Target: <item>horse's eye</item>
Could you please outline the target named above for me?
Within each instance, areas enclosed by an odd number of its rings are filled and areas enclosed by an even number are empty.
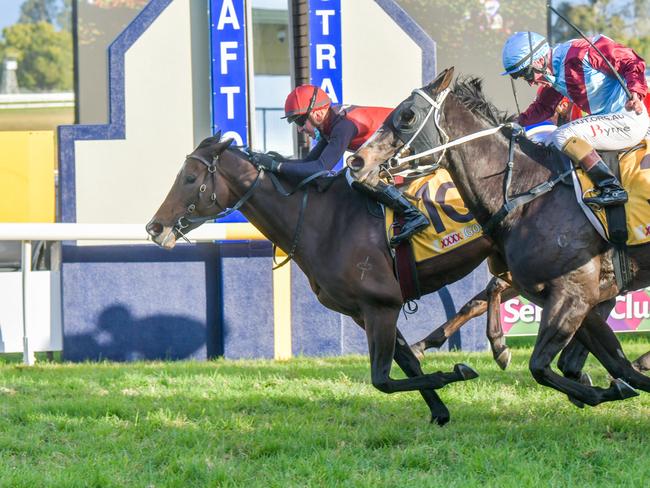
[[[197,179],[196,175],[187,175],[185,178],[185,183],[187,184],[191,184],[195,183]]]
[[[409,108],[403,110],[400,114],[400,124],[405,126],[409,126],[413,124],[415,121],[416,116],[413,110]]]

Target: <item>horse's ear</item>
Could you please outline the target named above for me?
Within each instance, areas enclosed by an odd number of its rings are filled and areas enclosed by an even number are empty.
[[[216,134],[214,134],[213,138],[217,141],[219,141],[221,139],[222,131],[220,130],[218,130]]]
[[[213,157],[214,157],[218,156],[230,146],[234,140],[233,138],[228,138],[227,140],[221,141],[212,149],[211,153]]]
[[[454,72],[454,68],[453,66],[444,70],[430,83],[425,87],[426,91],[433,95],[436,95],[444,90],[449,87],[453,78]]]

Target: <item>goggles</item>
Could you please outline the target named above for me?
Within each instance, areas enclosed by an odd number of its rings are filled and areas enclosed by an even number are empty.
[[[287,121],[290,123],[295,123],[297,126],[302,127],[304,126],[315,104],[318,92],[318,87],[314,87],[314,90],[307,109],[305,113],[301,114],[297,114],[287,117]]]

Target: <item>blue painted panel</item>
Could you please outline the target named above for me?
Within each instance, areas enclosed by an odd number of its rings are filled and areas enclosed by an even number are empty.
[[[302,271],[295,263],[291,263],[291,288],[292,344],[292,351],[294,355],[318,356],[332,356],[341,354],[341,315],[324,307],[319,301],[311,289],[307,278]]]
[[[149,246],[63,246],[62,285],[64,344],[64,359],[74,361],[109,359],[119,361],[146,359],[204,359],[222,354],[221,335],[218,310],[219,283],[217,277],[219,262],[219,250],[217,246],[202,244],[194,246],[179,245],[171,252]]]
[[[221,243],[222,257],[221,269],[222,297],[221,301],[224,348],[224,356],[231,359],[248,358],[272,358],[274,354],[274,330],[271,244],[267,242],[250,242],[246,243]]]

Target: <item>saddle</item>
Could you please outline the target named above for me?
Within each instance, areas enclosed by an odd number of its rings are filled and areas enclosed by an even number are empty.
[[[600,156],[618,178],[622,185],[628,192],[628,201],[625,205],[603,208],[594,208],[583,203],[584,194],[593,190],[593,185],[582,169],[577,169],[572,175],[577,202],[590,222],[603,239],[611,243],[614,249],[614,269],[618,286],[622,290],[626,290],[631,280],[630,263],[627,254],[627,247],[641,245],[650,242],[650,201],[647,197],[650,191],[650,139],[623,151],[599,151]]]

